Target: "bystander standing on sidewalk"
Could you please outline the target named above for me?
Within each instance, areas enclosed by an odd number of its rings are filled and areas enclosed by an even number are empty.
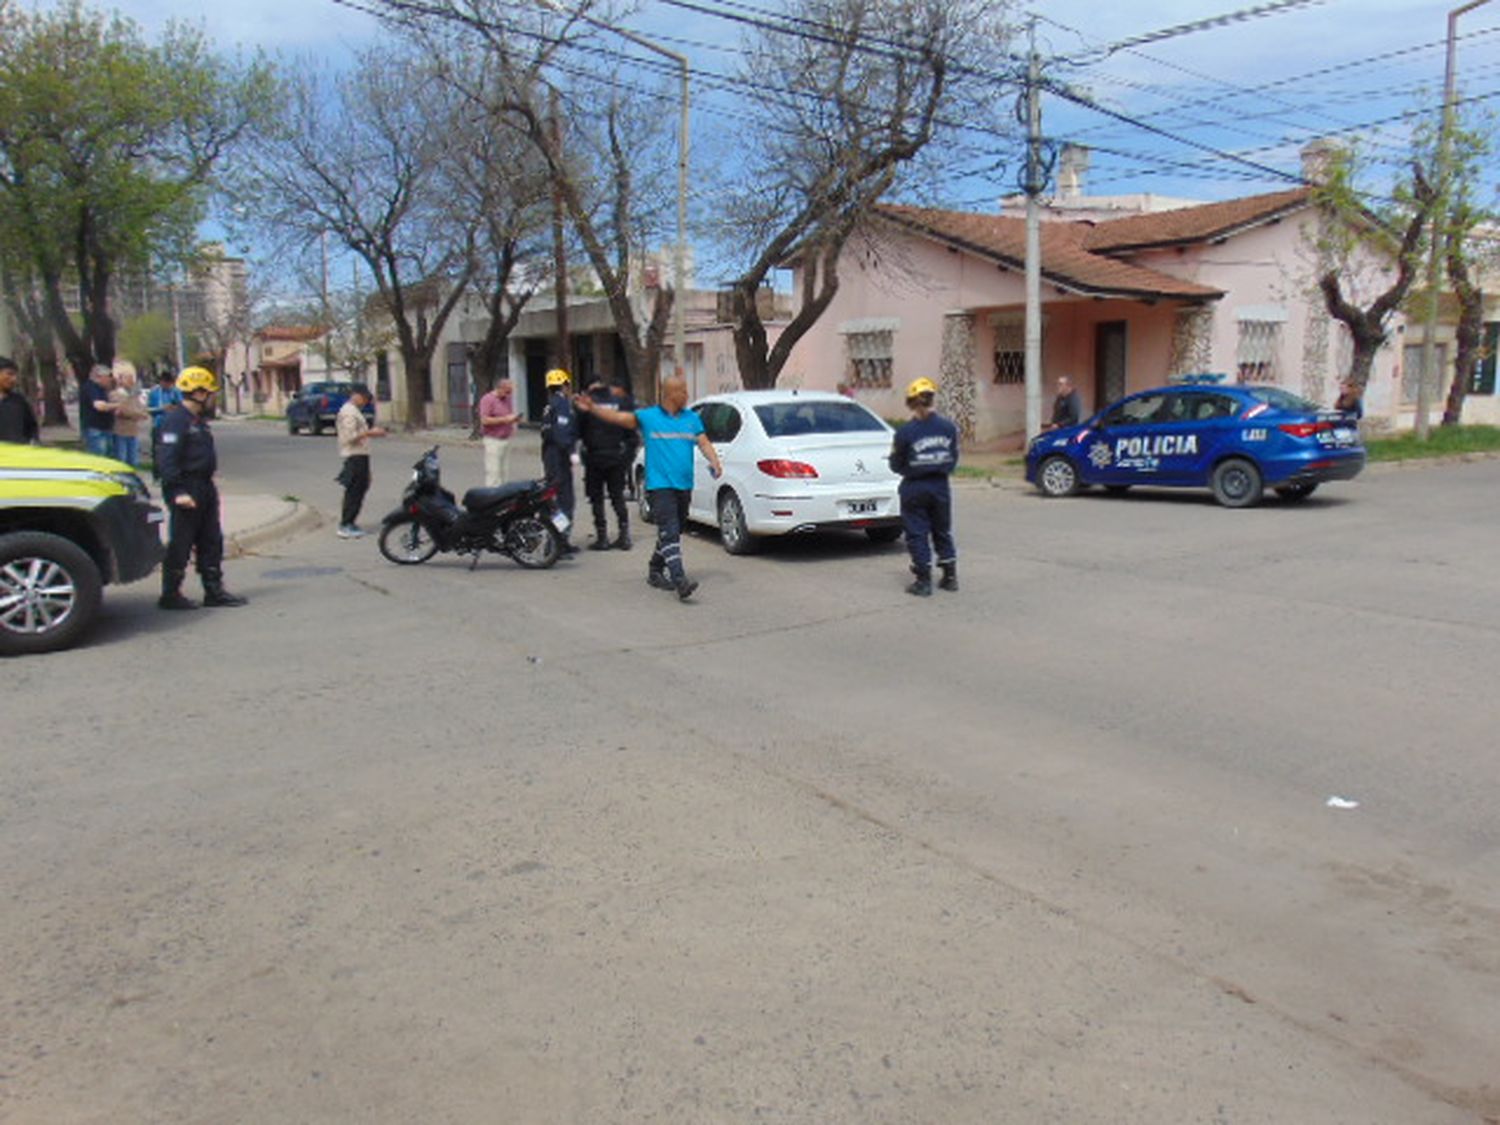
[[[87,452],[111,458],[116,457],[114,427],[115,405],[109,401],[114,379],[112,369],[106,365],[96,365],[79,388],[80,425]]]
[[[514,409],[513,384],[509,379],[500,379],[493,388],[481,397],[479,404],[479,417],[483,447],[485,487],[496,487],[509,481],[508,466],[510,443],[520,416]]]
[[[363,412],[373,399],[370,389],[365,384],[355,384],[336,417],[336,432],[339,452],[344,461],[338,480],[345,488],[341,519],[337,532],[340,538],[358,538],[364,535],[358,524],[359,513],[371,482],[369,447],[369,438],[385,436],[387,432],[384,428],[370,425]]]
[[[151,419],[151,451],[153,476],[160,480],[158,465],[159,457],[158,442],[162,424],[169,411],[179,406],[182,400],[180,392],[175,387],[173,377],[169,371],[163,370],[157,374],[157,384],[147,392],[147,409]]]
[[[149,417],[148,411],[138,392],[136,374],[133,368],[125,367],[115,373],[116,386],[109,396],[114,409],[115,457],[133,467],[139,466],[139,436],[141,423]]]
[[[5,356],[0,356],[0,441],[22,444],[32,444],[39,441],[40,431],[36,416],[29,401],[17,388],[19,373],[14,361]]]

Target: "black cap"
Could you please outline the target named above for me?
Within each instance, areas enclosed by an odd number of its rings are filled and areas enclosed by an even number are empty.
[[[350,392],[351,396],[356,394],[373,399],[374,396],[368,385],[361,383],[356,383],[351,386]]]
[[[7,369],[19,370],[17,364],[9,357],[0,354],[0,370]]]

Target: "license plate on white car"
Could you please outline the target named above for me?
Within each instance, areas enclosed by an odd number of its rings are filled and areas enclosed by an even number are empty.
[[[879,501],[875,500],[859,500],[857,501],[848,501],[847,506],[848,513],[853,515],[866,514],[872,514],[878,511],[879,507]]]
[[[567,534],[571,523],[563,512],[553,512],[550,518],[553,525],[560,533]]]

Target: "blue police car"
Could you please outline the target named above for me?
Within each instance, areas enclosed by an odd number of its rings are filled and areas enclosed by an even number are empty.
[[[1352,479],[1364,468],[1366,457],[1355,416],[1328,410],[1275,386],[1183,383],[1132,394],[1079,425],[1049,431],[1035,437],[1027,449],[1026,478],[1048,497],[1068,496],[1091,484],[1122,492],[1132,486],[1208,487],[1221,505],[1237,508],[1256,504],[1267,486],[1288,502],[1304,500],[1324,481]]]

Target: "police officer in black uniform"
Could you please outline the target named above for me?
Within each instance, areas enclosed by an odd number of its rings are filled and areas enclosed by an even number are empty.
[[[213,437],[206,416],[218,385],[213,372],[201,367],[188,367],[179,374],[175,385],[182,395],[181,408],[167,415],[161,425],[159,453],[163,497],[171,514],[169,541],[162,571],[162,593],[158,603],[163,610],[197,609],[197,604],[181,593],[190,553],[194,554],[205,594],[204,606],[230,607],[246,605],[248,601],[225,590],[222,579],[223,541],[218,493],[213,479],[217,463]]]
[[[914,578],[906,592],[923,597],[932,595],[931,569],[934,552],[942,575],[939,588],[951,591],[958,590],[956,545],[952,531],[952,505],[949,479],[959,462],[959,433],[954,423],[936,412],[934,405],[937,387],[931,379],[919,378],[908,386],[905,401],[914,418],[896,430],[889,462],[891,469],[903,478],[899,490],[902,520]]]
[[[582,413],[577,421],[583,446],[585,491],[591,507],[596,537],[589,547],[594,550],[627,549],[632,547],[625,496],[625,488],[633,451],[632,430],[605,422],[592,413]],[[587,391],[594,402],[617,411],[633,410],[633,403],[618,395],[601,380],[597,380]],[[616,517],[618,536],[612,543],[608,537],[604,498],[606,490]]]
[[[569,390],[571,380],[567,370],[553,369],[546,373],[545,383],[548,394],[548,403],[543,413],[541,429],[542,459],[545,478],[557,491],[558,507],[568,519],[571,528],[575,507],[574,483],[571,459],[579,437],[577,417]],[[565,539],[564,552],[570,554],[576,552],[577,548]]]

